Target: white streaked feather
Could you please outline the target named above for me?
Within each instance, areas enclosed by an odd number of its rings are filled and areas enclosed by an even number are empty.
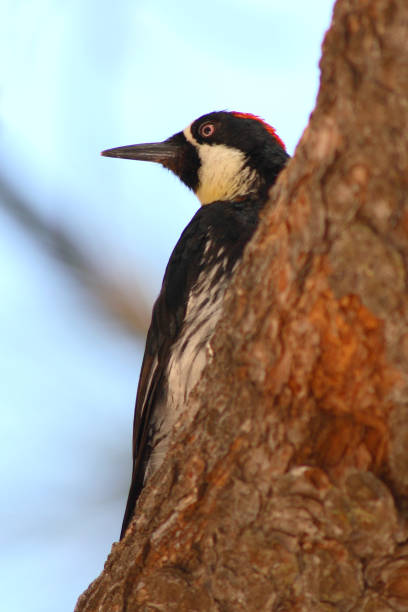
[[[228,283],[213,283],[214,278],[225,265],[226,260],[221,260],[219,264],[211,269],[210,273],[202,272],[199,276],[189,296],[182,332],[179,339],[174,345],[166,373],[167,385],[167,391],[166,398],[160,405],[156,405],[153,418],[155,431],[160,433],[155,435],[154,448],[148,466],[145,479],[149,478],[161,464],[163,460],[169,445],[171,429],[186,409],[188,396],[199,380],[205,366],[212,358],[212,352],[209,348],[209,342],[221,313],[221,304]]]

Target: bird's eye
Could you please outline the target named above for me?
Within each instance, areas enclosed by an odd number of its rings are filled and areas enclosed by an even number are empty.
[[[215,127],[213,123],[208,122],[203,124],[202,124],[199,129],[199,133],[202,137],[207,138],[213,135],[214,131],[215,131]]]

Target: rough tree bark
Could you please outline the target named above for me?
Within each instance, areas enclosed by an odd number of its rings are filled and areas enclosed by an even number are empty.
[[[231,288],[223,317],[213,342],[213,358],[190,400],[197,411],[193,422],[180,424],[168,459],[142,495],[134,522],[123,542],[114,545],[102,574],[79,599],[76,612],[156,610],[199,611],[379,611],[408,609],[408,403],[408,275],[408,0],[338,0],[332,26],[324,41],[321,86],[316,107],[294,157],[272,191],[270,203]]]

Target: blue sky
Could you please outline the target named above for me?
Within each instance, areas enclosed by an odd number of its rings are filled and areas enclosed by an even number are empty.
[[[143,297],[151,303],[157,293],[168,257],[181,231],[198,207],[198,201],[176,178],[158,166],[99,157],[101,149],[139,142],[162,140],[210,110],[226,109],[257,113],[274,126],[292,154],[312,111],[318,86],[320,46],[331,15],[333,1],[223,0],[203,3],[154,1],[54,0],[3,0],[0,12],[0,176],[54,226],[66,228],[99,266],[131,284],[143,286]],[[131,422],[143,344],[105,316],[95,300],[80,288],[80,284],[0,207],[0,299],[2,443],[0,465],[3,493],[0,574],[4,583],[2,602],[7,611],[50,612],[72,610],[78,595],[100,571],[113,541],[118,538],[130,473]]]

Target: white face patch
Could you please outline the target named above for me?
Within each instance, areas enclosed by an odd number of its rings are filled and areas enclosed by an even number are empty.
[[[200,144],[192,135],[190,125],[184,131],[185,138],[197,148],[201,163],[199,171],[199,182],[196,194],[203,205],[220,200],[231,200],[244,196],[257,189],[258,185],[258,179],[256,171],[245,165],[246,159],[244,153],[237,149],[221,144]]]

